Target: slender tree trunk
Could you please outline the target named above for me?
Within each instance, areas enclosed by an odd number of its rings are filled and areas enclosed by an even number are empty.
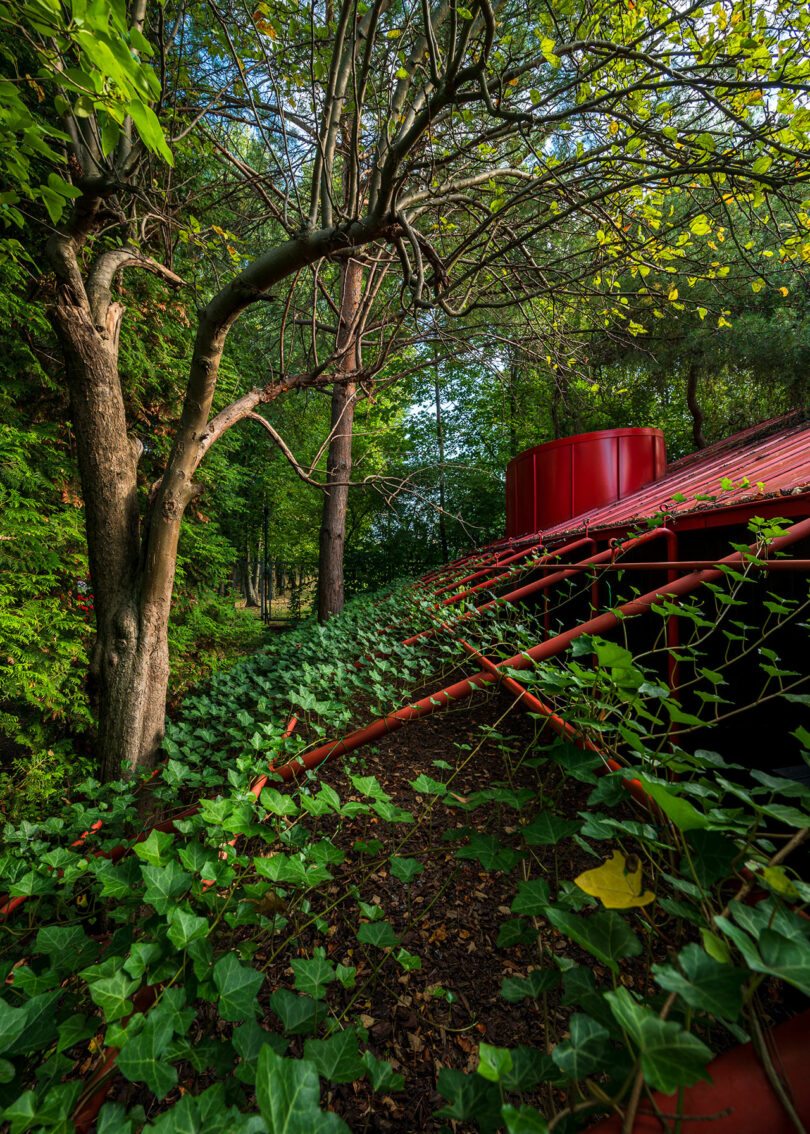
[[[250,541],[246,538],[245,547],[245,554],[246,556],[242,573],[243,585],[243,589],[246,607],[259,607],[259,600],[254,577],[254,565],[250,559]]]
[[[340,381],[336,374],[331,403],[331,427],[334,432],[329,447],[327,461],[327,489],[324,499],[319,541],[318,618],[322,622],[343,609],[344,599],[343,557],[344,553],[348,491],[346,483],[350,478],[352,465],[352,436],[356,394],[354,381]],[[345,351],[340,362],[340,372],[354,373],[360,364],[355,324],[362,300],[362,285],[363,267],[359,261],[351,259],[341,268],[341,304],[336,346]]]
[[[436,416],[436,422],[439,462],[439,500],[440,504],[439,521],[439,527],[442,552],[442,562],[446,563],[449,557],[445,510],[446,490],[444,456],[444,436],[442,419],[438,361],[434,352],[434,377]]]
[[[704,414],[697,399],[698,368],[694,361],[691,360],[687,380],[687,404],[692,417],[692,431],[694,444],[697,449],[701,449],[707,447],[703,432]]]

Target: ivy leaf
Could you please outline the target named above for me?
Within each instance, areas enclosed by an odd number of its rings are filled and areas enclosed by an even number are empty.
[[[696,810],[694,806],[677,793],[673,785],[652,779],[639,773],[638,777],[644,790],[654,801],[678,829],[685,832],[707,827],[709,821],[707,817]]]
[[[496,1131],[500,1123],[500,1093],[497,1086],[476,1074],[468,1075],[459,1070],[443,1067],[439,1072],[437,1083],[439,1093],[452,1104],[438,1112],[438,1116],[463,1121],[475,1120],[481,1132]]]
[[[635,854],[628,859],[619,851],[613,851],[611,857],[599,867],[584,872],[574,879],[576,885],[586,893],[598,898],[607,909],[622,909],[645,906],[655,899],[653,891],[644,891],[641,879],[641,864]]]
[[[608,1042],[609,1034],[607,1029],[587,1015],[576,1013],[570,1019],[570,1038],[557,1046],[552,1053],[553,1062],[574,1082],[591,1075],[603,1067],[608,1050]]]
[[[103,1011],[106,1021],[110,1023],[130,1014],[134,1008],[130,998],[140,984],[139,979],[128,979],[122,969],[109,976],[102,978],[88,984],[88,990],[93,1001]]]
[[[356,935],[359,942],[373,945],[380,948],[393,947],[400,944],[400,939],[388,921],[378,921],[371,923],[362,923]]]
[[[321,1111],[319,1104],[320,1096],[320,1082],[315,1065],[308,1060],[287,1059],[276,1054],[268,1045],[259,1053],[256,1078],[256,1097],[269,1134],[349,1134],[349,1128],[335,1113]]]
[[[184,871],[176,860],[172,860],[166,866],[144,865],[140,870],[146,884],[144,900],[152,905],[158,913],[166,914],[174,900],[188,889],[192,881],[192,876]]]
[[[560,980],[560,974],[558,970],[549,968],[545,969],[538,968],[532,971],[527,978],[513,977],[505,978],[501,987],[501,994],[509,1003],[516,1003],[527,998],[536,998],[544,992],[556,987]]]
[[[297,995],[289,990],[281,988],[275,991],[269,998],[270,1007],[281,1021],[285,1032],[290,1035],[299,1035],[315,1032],[320,1021],[326,1014],[326,1006],[306,995]]]
[[[613,911],[603,911],[584,917],[549,906],[545,912],[547,917],[558,930],[605,963],[614,972],[618,972],[618,961],[626,957],[639,955],[642,950],[641,943],[623,919]]]
[[[178,950],[184,950],[191,941],[207,936],[209,924],[206,918],[196,916],[179,907],[170,912],[169,917],[170,927],[167,932],[168,937]]]
[[[485,870],[500,870],[509,873],[522,856],[517,852],[503,845],[495,835],[475,834],[470,839],[469,844],[456,852],[455,857],[462,860],[477,860]]]
[[[656,981],[664,990],[677,992],[690,1005],[718,1017],[734,1021],[738,1018],[742,1003],[741,987],[749,977],[747,972],[716,961],[696,944],[692,943],[680,951],[678,961],[683,970],[683,975],[672,965],[656,964],[652,966]]]
[[[688,858],[685,854],[681,860],[680,867],[681,873],[687,878],[693,876],[703,889],[707,889],[719,880],[727,878],[731,873],[732,863],[738,852],[737,848],[733,841],[716,831],[697,829],[688,832],[686,838],[690,851]]]
[[[522,1105],[519,1110],[510,1104],[505,1104],[502,1109],[502,1115],[508,1134],[547,1134],[548,1124],[541,1114],[533,1107],[526,1105]]]
[[[577,831],[581,825],[580,820],[567,820],[548,811],[541,811],[531,823],[522,828],[522,836],[529,845],[555,845],[562,839],[569,836]]]
[[[768,928],[761,932],[757,942],[763,963],[758,967],[760,971],[772,973],[803,991],[806,995],[810,995],[810,942],[806,938],[788,937],[772,929]]]
[[[647,1083],[669,1095],[681,1086],[691,1086],[700,1079],[709,1079],[706,1066],[713,1056],[710,1049],[698,1039],[683,1029],[679,1023],[662,1019],[649,1008],[639,1003],[625,987],[610,991],[604,995],[616,1019],[640,1049],[641,1067]]]
[[[141,1032],[126,1043],[118,1055],[116,1062],[118,1069],[132,1082],[144,1082],[147,1086],[159,1099],[163,1099],[178,1081],[177,1071],[175,1067],[161,1058],[168,1047],[172,1034],[171,1023],[166,1016],[155,1013],[149,1015]]]
[[[145,840],[134,845],[133,851],[136,856],[145,862],[152,865],[162,865],[166,859],[168,851],[174,840],[174,835],[153,829]]]
[[[411,882],[413,878],[424,870],[423,865],[415,858],[405,858],[393,856],[390,859],[390,871],[392,875],[407,885]]]
[[[484,1043],[479,1043],[479,1064],[477,1068],[477,1073],[491,1082],[499,1082],[514,1068],[513,1059],[509,1049],[497,1047]]]
[[[525,882],[520,882],[518,886],[518,894],[511,903],[510,910],[515,914],[532,916],[544,913],[547,908],[550,894],[549,885],[542,879],[536,879]]]
[[[11,1006],[4,1000],[0,1000],[0,1053],[4,1052],[14,1045],[22,1033],[26,1022],[26,1012],[24,1008],[15,1008]]]
[[[678,1023],[663,1020],[652,1014],[643,1022],[641,1042],[641,1067],[647,1082],[657,1090],[670,1094],[679,1088],[693,1085],[701,1079],[708,1080],[707,1064],[712,1058],[712,1051],[696,1037],[687,1032]]]
[[[359,1053],[356,1029],[352,1026],[341,1031],[324,1040],[308,1038],[304,1045],[304,1058],[311,1061],[323,1077],[333,1083],[346,1083],[351,1082],[363,1075],[365,1068]]]
[[[379,1060],[368,1050],[362,1055],[362,1062],[375,1093],[392,1092],[404,1090],[404,1077],[394,1072],[390,1062],[383,1060]]]
[[[321,947],[316,949],[314,957],[310,959],[295,959],[290,962],[295,976],[294,984],[296,991],[310,995],[316,999],[322,999],[326,994],[325,986],[336,979],[336,972],[333,963],[325,959],[325,950]]]
[[[219,993],[219,1012],[223,1019],[232,1022],[240,1022],[252,1016],[257,994],[264,981],[264,975],[250,967],[241,964],[233,953],[227,953],[215,963],[213,973],[214,982]]]

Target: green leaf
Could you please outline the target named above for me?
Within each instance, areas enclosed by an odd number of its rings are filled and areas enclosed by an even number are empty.
[[[806,938],[788,937],[767,927],[760,934],[757,942],[762,960],[759,970],[772,973],[803,991],[806,995],[810,995],[810,942]]]
[[[137,857],[152,865],[162,865],[167,858],[167,854],[174,841],[174,835],[170,833],[159,832],[157,829],[153,829],[145,840],[134,845],[133,852]]]
[[[103,1011],[106,1021],[110,1023],[132,1013],[133,1006],[130,998],[140,985],[140,980],[128,978],[122,969],[110,976],[105,977],[88,984],[88,990],[93,1001]]]
[[[132,1039],[128,1040],[118,1055],[116,1062],[118,1068],[131,1082],[143,1082],[161,1100],[178,1082],[177,1069],[162,1058],[169,1044],[172,1034],[171,1024],[166,1017],[155,1013],[149,1015],[141,1032]]]
[[[682,949],[678,956],[678,961],[683,971],[683,975],[672,965],[653,964],[652,968],[657,982],[664,990],[678,992],[687,1003],[693,1007],[721,1018],[737,1020],[742,1004],[742,986],[748,979],[748,972],[718,962],[693,943]]]
[[[310,995],[316,999],[322,999],[326,994],[326,985],[337,979],[334,965],[325,958],[325,950],[321,947],[317,947],[312,959],[292,959],[291,964],[295,976],[294,985],[296,991]]]
[[[491,1082],[500,1082],[503,1077],[513,1069],[513,1059],[509,1049],[497,1047],[484,1043],[479,1043],[479,1064],[477,1068],[477,1073]]]
[[[366,943],[380,948],[393,947],[401,943],[389,921],[378,921],[362,924],[356,934],[358,942]]]
[[[601,911],[584,918],[564,910],[548,907],[544,913],[558,930],[609,966],[613,972],[618,972],[618,960],[640,954],[642,950],[641,944],[622,917],[614,911]]]
[[[692,1086],[700,1080],[710,1078],[706,1069],[712,1057],[712,1051],[696,1037],[687,1032],[676,1023],[651,1015],[643,1023],[641,1043],[641,1068],[646,1080],[653,1088],[670,1095],[680,1087]]]
[[[297,995],[289,990],[281,988],[275,991],[269,998],[270,1007],[280,1019],[285,1033],[292,1035],[310,1034],[316,1031],[319,1023],[326,1015],[327,1006],[307,995]]]
[[[144,899],[152,905],[158,913],[166,914],[174,900],[187,891],[192,881],[192,876],[184,871],[176,860],[172,860],[165,866],[147,865],[141,866],[141,873],[146,883]]]
[[[696,810],[694,806],[678,794],[674,786],[650,778],[639,773],[638,777],[643,788],[675,826],[682,831],[690,831],[700,828],[705,828],[708,824],[708,818]],[[635,776],[636,772],[629,775]]]
[[[386,1093],[404,1090],[404,1077],[394,1072],[390,1062],[383,1060],[379,1060],[368,1050],[362,1055],[362,1062],[375,1093]]]
[[[504,847],[499,839],[495,835],[475,834],[470,837],[469,845],[462,847],[456,852],[455,857],[462,860],[477,860],[485,870],[502,870],[509,873],[522,856],[508,847]]]
[[[548,1128],[547,1122],[536,1109],[527,1105],[521,1105],[520,1111],[510,1104],[505,1104],[502,1109],[502,1115],[508,1134],[547,1134]]]
[[[681,858],[680,871],[687,879],[693,875],[703,889],[707,889],[722,879],[730,876],[732,863],[738,852],[734,842],[715,831],[695,829],[688,832],[687,840],[690,850],[689,858],[685,855]]]
[[[219,995],[218,1005],[220,1014],[225,1021],[240,1022],[253,1015],[256,997],[264,981],[264,975],[251,967],[242,965],[233,952],[224,955],[214,965],[213,976]]]
[[[404,858],[392,856],[390,860],[390,871],[392,875],[407,885],[411,882],[413,878],[424,870],[423,866],[416,858]]]
[[[519,882],[518,887],[518,893],[511,903],[510,909],[514,914],[531,916],[544,913],[548,906],[550,893],[548,884],[542,879],[535,879],[525,882]]]
[[[315,1065],[307,1060],[289,1059],[279,1056],[267,1045],[259,1054],[256,1078],[256,1098],[269,1134],[348,1134],[349,1129],[336,1114],[320,1110],[320,1083]]]
[[[544,992],[556,987],[560,980],[560,974],[558,970],[550,968],[542,969],[538,968],[532,971],[527,978],[513,977],[504,978],[501,988],[501,994],[509,1003],[517,1003],[526,998],[536,998]]]
[[[437,1086],[439,1093],[452,1104],[438,1112],[439,1116],[462,1121],[469,1121],[474,1119],[481,1131],[495,1131],[500,1123],[500,1093],[497,1086],[476,1074],[468,1075],[458,1070],[444,1067],[439,1071]]]
[[[700,1079],[709,1079],[706,1066],[713,1056],[710,1049],[675,1022],[661,1019],[649,1008],[639,1003],[626,988],[621,988],[604,994],[616,1019],[640,1050],[641,1068],[647,1082],[654,1088],[670,1094],[680,1087],[693,1085]]]
[[[127,111],[131,116],[141,138],[148,149],[156,153],[160,153],[171,167],[174,163],[174,158],[165,140],[162,129],[155,113],[146,103],[135,100],[127,104]]]
[[[588,1077],[603,1067],[606,1057],[609,1052],[608,1043],[609,1034],[606,1028],[590,1017],[577,1012],[570,1019],[570,1038],[557,1045],[552,1053],[552,1060],[566,1075],[570,1080],[575,1081]]]
[[[22,1033],[25,1027],[26,1017],[25,1009],[12,1007],[5,1001],[0,999],[0,1053],[4,1052],[14,1045]]]
[[[324,1040],[308,1038],[304,1045],[304,1058],[311,1061],[323,1077],[334,1083],[346,1083],[351,1082],[363,1075],[365,1068],[359,1053],[357,1033],[355,1027],[349,1027]]]
[[[578,831],[582,823],[578,820],[567,820],[549,811],[541,811],[531,823],[522,828],[521,834],[529,845],[555,845],[562,839],[569,836]]]
[[[185,949],[190,942],[207,936],[209,925],[207,918],[196,916],[179,907],[170,912],[169,917],[170,927],[167,933],[168,938],[179,951]]]
[[[536,940],[537,932],[524,918],[507,919],[500,927],[496,944],[498,948],[509,948],[519,944],[531,944]]]

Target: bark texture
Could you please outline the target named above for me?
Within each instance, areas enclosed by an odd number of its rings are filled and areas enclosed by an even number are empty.
[[[347,375],[358,372],[360,361],[356,326],[362,301],[363,266],[358,260],[350,259],[342,269],[340,313],[336,346],[342,353],[331,399],[331,423],[332,435],[327,456],[327,488],[325,492],[319,540],[318,616],[321,623],[344,608],[344,554],[349,482],[352,468],[352,436],[356,397],[356,383],[348,378],[340,381],[340,373]]]

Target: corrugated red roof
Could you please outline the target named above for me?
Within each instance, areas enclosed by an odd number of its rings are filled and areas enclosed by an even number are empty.
[[[713,525],[729,522],[728,513],[747,509],[755,515],[758,505],[791,499],[793,513],[800,496],[810,514],[810,422],[791,416],[766,422],[670,463],[664,476],[622,499],[586,514],[581,514],[543,532],[543,542],[551,545],[587,529],[592,535],[601,529],[607,534],[664,513],[677,525],[700,514]]]

